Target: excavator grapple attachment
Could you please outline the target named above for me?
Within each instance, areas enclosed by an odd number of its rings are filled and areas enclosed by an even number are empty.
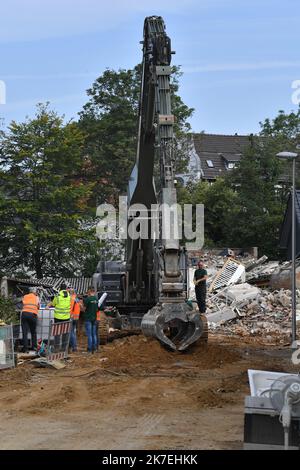
[[[184,302],[180,303],[165,303],[159,304],[152,308],[143,318],[141,326],[144,335],[153,337],[157,339],[163,344],[173,350],[183,351],[188,348],[191,344],[202,338],[203,342],[207,340],[207,324],[206,317],[190,307]]]

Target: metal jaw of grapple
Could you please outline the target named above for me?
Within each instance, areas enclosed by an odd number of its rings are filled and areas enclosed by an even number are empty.
[[[203,336],[207,334],[207,323],[204,316],[201,315],[184,302],[178,303],[165,303],[159,304],[152,308],[148,313],[144,315],[141,325],[142,330],[145,336],[149,336],[157,338],[160,342],[174,350],[183,351],[189,347],[193,343]],[[168,331],[168,337],[166,334]]]

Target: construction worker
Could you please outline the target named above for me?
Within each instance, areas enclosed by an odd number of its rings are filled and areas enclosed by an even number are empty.
[[[198,263],[198,269],[195,270],[194,277],[195,293],[199,311],[202,315],[206,312],[206,288],[207,272],[204,268],[204,263],[200,260]]]
[[[71,307],[71,297],[69,292],[68,292],[66,284],[62,283],[60,287],[59,295],[55,296],[50,305],[55,308],[54,313],[54,323],[65,322],[70,321]],[[55,336],[54,340],[55,350],[56,352],[59,348],[60,336]],[[62,335],[62,348],[66,342],[68,337],[68,333]]]
[[[56,323],[59,322],[65,322],[70,320],[71,301],[71,297],[69,292],[68,292],[66,284],[62,283],[60,287],[60,289],[59,294],[55,296],[51,303],[54,308],[55,308],[54,315],[54,320]]]
[[[97,342],[97,346],[96,350],[98,351],[100,344],[99,330],[101,317],[101,313],[102,315],[103,313],[102,311],[98,309],[97,311],[96,318],[96,332]]]
[[[98,299],[96,295],[93,287],[89,287],[86,298],[84,298],[84,308],[85,306],[84,317],[86,334],[88,339],[88,343],[87,352],[94,353],[97,349],[97,319],[98,303]]]
[[[23,350],[26,354],[28,351],[28,334],[30,330],[31,336],[31,345],[33,350],[37,350],[37,339],[36,330],[38,313],[40,306],[40,302],[39,298],[36,294],[36,287],[29,288],[29,293],[23,296],[22,301],[22,308],[21,321],[23,341]]]
[[[102,295],[98,301],[98,307],[96,317],[96,326],[97,344],[97,352],[100,345],[99,329],[100,325],[101,315],[105,314],[104,313],[105,301],[107,297],[107,293],[106,292],[102,294]]]
[[[77,352],[77,336],[78,324],[80,313],[80,301],[76,294],[75,290],[74,289],[70,289],[71,301],[71,315],[72,325],[70,337],[70,348],[71,346],[73,352]]]

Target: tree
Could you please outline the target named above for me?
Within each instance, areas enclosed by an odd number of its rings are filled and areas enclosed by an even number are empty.
[[[228,175],[227,182],[236,191],[238,198],[238,204],[233,207],[231,213],[232,227],[231,236],[236,246],[258,246],[261,253],[275,258],[283,256],[278,247],[280,230],[284,215],[291,181],[291,177],[289,165],[278,160],[276,154],[283,150],[294,150],[298,139],[300,127],[300,114],[299,109],[297,113],[286,114],[281,110],[272,122],[267,118],[261,125],[261,131],[258,138],[253,137],[252,145],[247,149],[235,170]]]
[[[89,177],[98,181],[97,192],[97,202],[99,203],[117,198],[120,193],[125,193],[132,168],[135,161],[137,144],[139,102],[141,77],[141,66],[139,65],[130,71],[122,69],[118,71],[108,69],[96,80],[88,91],[89,100],[85,105],[80,114],[79,126],[86,133],[85,151],[90,161],[90,170]],[[186,163],[189,141],[186,137],[186,133],[191,129],[187,121],[194,111],[185,105],[178,94],[180,71],[179,67],[173,67],[173,72],[171,88],[171,96],[176,123],[175,130],[177,138],[181,142],[176,144],[175,153],[177,157],[177,169],[181,171]]]
[[[286,150],[294,150],[299,142],[300,128],[300,111],[287,114],[281,110],[274,120],[266,119],[261,125],[261,131],[259,136],[253,136],[251,144],[245,151],[240,161],[234,170],[228,172],[224,179],[219,178],[211,185],[204,182],[192,183],[186,188],[179,189],[179,203],[203,203],[205,207],[205,245],[245,247],[258,246],[260,254],[265,254],[271,258],[282,257],[282,252],[278,249],[280,229],[285,212],[287,199],[291,183],[290,165],[280,161],[276,156],[279,151]]]
[[[236,203],[231,209],[230,213],[231,225],[230,235],[234,245],[243,247],[252,246],[258,246],[261,253],[274,257],[278,257],[278,238],[280,226],[284,212],[284,205],[279,195],[281,190],[275,188],[278,184],[279,174],[279,166],[275,156],[267,151],[266,142],[262,145],[256,144],[249,148],[244,154],[238,166],[229,176],[227,180],[232,189],[235,189],[237,197]]]
[[[211,185],[207,182],[190,183],[186,188],[180,188],[178,192],[178,199],[180,204],[192,204],[194,207],[197,204],[204,204],[204,214],[205,246],[227,246],[231,231],[230,220],[231,209],[237,204],[237,194],[226,182],[223,178],[218,178],[215,183]]]
[[[93,239],[93,229],[87,225],[90,217],[89,201],[93,188],[93,183],[85,184],[77,177],[82,173],[83,157],[84,135],[76,123],[63,124],[63,119],[49,109],[49,105],[38,105],[35,117],[22,123],[11,122],[7,132],[1,132],[0,149],[0,178],[1,182],[0,203],[0,227],[1,231],[0,250],[0,260],[1,270],[7,273],[22,273],[33,274],[40,278],[44,276],[72,276],[77,267],[81,265],[82,258],[86,256],[85,248],[88,241]]]

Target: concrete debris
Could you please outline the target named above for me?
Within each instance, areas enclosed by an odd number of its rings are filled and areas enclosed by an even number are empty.
[[[290,297],[283,291],[280,291],[277,297],[278,302],[284,307],[288,307],[290,305],[291,301]]]
[[[255,267],[249,271],[246,271],[246,281],[251,283],[255,283],[259,284],[268,285],[270,281],[270,279],[273,274],[279,270],[279,262],[277,261],[270,261],[270,262],[259,265]]]
[[[254,268],[249,271],[246,265],[246,281],[252,284],[255,284],[261,286],[269,286],[273,289],[289,289],[291,285],[291,262],[289,261],[281,263],[277,261],[270,261]],[[300,260],[297,260],[296,269],[296,278],[297,288],[300,288]]]
[[[268,257],[264,255],[258,259],[252,256],[236,256],[233,258],[219,254],[215,254],[212,250],[199,254],[199,258],[204,262],[208,275],[208,287],[210,291],[216,292],[223,287],[233,284],[242,283],[246,282],[252,284],[260,286],[268,286],[270,282],[271,277],[282,270],[290,270],[290,262],[286,262],[281,264],[277,261],[268,261]],[[194,288],[192,284],[193,278],[194,268],[190,268],[190,298],[194,298]],[[275,287],[278,289],[279,287],[289,288],[290,284],[288,286],[284,285]],[[300,287],[300,276],[299,278],[299,289]],[[299,277],[300,275],[300,265],[299,267]]]
[[[291,329],[291,262],[268,261],[267,255],[258,259],[250,256],[232,258],[208,251],[201,254],[201,258],[204,262],[208,273],[207,317],[210,330],[219,329],[229,334],[236,334],[242,336],[261,336],[268,341],[272,342],[276,336],[276,342],[284,343],[290,341]],[[189,274],[190,280],[190,299],[195,299],[195,295],[193,283],[194,268],[190,268]],[[297,294],[297,324],[300,332],[300,290]],[[244,276],[231,277],[238,265],[243,267]],[[300,288],[300,260],[297,260],[297,288]],[[226,271],[226,266],[230,266],[230,269]]]
[[[237,284],[226,288],[224,292],[227,297],[231,300],[235,302],[242,302],[246,300],[250,300],[255,299],[257,298],[261,291],[260,289],[247,283],[242,283],[244,284]]]
[[[66,367],[66,365],[64,362],[56,360],[50,361],[45,358],[40,358],[30,361],[30,363],[36,367],[51,368],[58,370],[62,369]]]
[[[209,322],[215,317],[215,322],[208,324],[211,329],[221,328],[225,332],[242,336],[254,336],[258,335],[266,337],[269,335],[271,340],[274,335],[280,337],[282,341],[291,334],[291,291],[283,289],[272,291],[266,289],[262,289],[246,284],[241,284],[225,289],[220,293],[216,310],[216,299],[208,299],[207,317]],[[300,328],[300,291],[297,291],[297,323]],[[224,316],[223,322],[219,320],[223,317],[221,313],[223,309],[226,314],[230,310],[237,315],[232,318]],[[230,298],[228,295],[228,290],[233,290]],[[239,294],[239,292],[245,292],[245,296]],[[250,293],[246,299],[248,289]],[[251,291],[254,287],[256,289]]]
[[[291,264],[290,262],[286,262],[279,266],[279,268],[273,272],[270,278],[270,287],[273,289],[281,289],[279,288],[289,289],[291,285],[292,280],[291,279]],[[300,290],[300,270],[299,261],[297,261],[298,267],[296,264],[296,280],[297,288],[299,288]]]
[[[258,259],[259,260],[251,259],[246,265],[246,272],[248,272],[261,265],[267,261],[268,257],[265,255]]]
[[[223,310],[208,314],[207,316],[207,320],[208,322],[213,324],[214,325],[221,325],[227,321],[234,319],[237,317],[237,313],[231,309],[229,308],[228,308],[223,309]]]

